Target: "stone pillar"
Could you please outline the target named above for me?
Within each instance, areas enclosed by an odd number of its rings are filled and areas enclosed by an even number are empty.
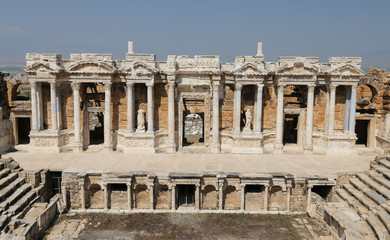
[[[219,82],[218,84],[214,83],[213,86],[213,112],[212,135],[211,152],[214,153],[218,153],[220,152],[219,133]]]
[[[257,89],[256,98],[257,96],[256,105],[256,112],[255,117],[256,115],[255,124],[255,128],[254,126],[255,132],[261,133],[259,132],[263,131],[261,129],[262,117],[262,113],[263,103],[262,105],[263,88],[264,84],[257,84]]]
[[[175,133],[175,84],[174,82],[170,82],[169,84],[168,82],[168,138],[167,151],[168,153],[172,153],[176,152]]]
[[[66,208],[68,207],[67,198],[67,192],[65,184],[64,186],[63,184],[61,188],[62,193],[61,191],[62,195],[62,200],[65,207]]]
[[[345,107],[344,118],[344,132],[348,134],[349,130],[349,122],[351,106],[351,90],[347,90],[346,93]],[[346,87],[347,89],[347,86]]]
[[[240,127],[241,121],[241,96],[242,84],[236,84],[235,86],[235,90],[234,107],[234,132],[239,133],[241,130],[241,125]]]
[[[84,182],[80,183],[80,197],[81,205],[81,209],[85,210],[86,206],[85,208],[85,189]]]
[[[38,112],[37,110],[38,116],[38,129],[41,130],[43,129],[43,107],[42,90],[42,83],[38,83],[37,88],[37,102]]]
[[[357,85],[353,85],[351,91],[351,106],[350,110],[349,125],[349,133],[354,135],[355,133],[355,121],[356,113],[357,95]]]
[[[312,188],[313,186],[311,185],[306,186],[308,187],[307,194],[307,204],[306,211],[307,213],[311,204],[311,196]]]
[[[267,185],[265,185],[265,189],[264,202],[264,211],[268,211],[268,206],[269,190],[269,186]]]
[[[278,85],[277,92],[277,97],[278,95],[277,102],[277,110],[276,129],[276,137],[274,147],[274,152],[277,153],[282,153],[283,145],[283,130],[284,122],[283,124],[284,116],[284,89],[285,85]]]
[[[335,103],[336,97],[336,91],[337,85],[330,85],[330,98],[329,115],[329,134],[333,134],[334,133],[335,115],[335,107],[336,101]]]
[[[172,199],[171,204],[171,208],[174,212],[176,209],[176,185],[174,184],[173,183],[171,187],[172,191]]]
[[[150,209],[152,209],[153,211],[154,207],[154,185],[152,182],[149,186],[150,202]]]
[[[306,123],[306,129],[305,144],[304,149],[305,153],[311,153],[313,149],[313,142],[312,138],[313,134],[313,117],[314,99],[314,95],[315,85],[309,85],[308,88],[307,110]]]
[[[241,184],[241,204],[240,208],[242,212],[243,211],[245,210],[245,184]]]
[[[330,106],[329,102],[330,100],[329,85],[324,86],[326,87],[325,98],[325,107],[324,124],[324,128],[325,132],[328,132],[329,128],[329,106]]]
[[[112,139],[111,128],[111,87],[112,83],[110,82],[106,82],[105,84],[104,82],[105,90],[105,104],[104,123],[104,147],[107,151],[111,151],[112,147],[112,142],[111,137]]]
[[[126,84],[127,88],[127,130],[131,132],[134,132],[134,124],[135,120],[134,103],[135,103],[134,98],[134,83],[128,83]]]
[[[35,82],[30,82],[31,90],[31,108],[32,120],[31,118],[32,124],[32,131],[38,131],[38,120],[37,97],[37,83]]]
[[[219,210],[223,210],[223,183],[220,182],[219,185]]]
[[[287,211],[290,211],[290,206],[291,192],[291,186],[287,186],[287,205],[286,207]]]
[[[74,136],[75,150],[79,152],[83,151],[82,150],[81,135],[81,126],[80,107],[80,91],[79,93],[80,87],[80,83],[72,83],[71,85],[73,90],[74,106],[74,121],[73,119],[74,125]]]
[[[146,84],[147,88],[147,105],[148,115],[147,120],[148,126],[147,131],[149,132],[153,132],[154,130],[154,99],[153,88],[154,84],[152,83],[148,83]]]
[[[195,208],[196,210],[200,210],[200,184],[196,184],[195,187],[196,185],[195,196]]]
[[[103,184],[104,198],[104,211],[108,211],[108,188],[107,183],[105,183]]]
[[[126,186],[127,184],[127,206],[128,210],[131,210],[132,208],[132,192],[131,183],[127,183]]]
[[[57,115],[58,129],[62,129],[62,119],[61,102],[61,95],[60,88],[57,84],[56,91],[56,99]]]
[[[52,130],[58,130],[57,113],[57,106],[56,87],[56,83],[50,83],[50,94],[51,110],[51,114]]]

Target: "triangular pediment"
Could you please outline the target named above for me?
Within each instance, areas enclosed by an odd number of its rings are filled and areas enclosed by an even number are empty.
[[[264,69],[259,69],[255,64],[251,63],[246,63],[241,67],[239,66],[234,69],[233,72],[237,75],[253,76],[266,75],[267,73],[268,72]]]
[[[113,72],[115,69],[116,68],[105,63],[85,62],[80,62],[75,64],[74,64],[69,67],[68,71],[72,72],[85,73],[105,73],[109,74]]]
[[[318,73],[319,69],[318,67],[310,63],[304,62],[289,62],[291,63],[286,63],[280,66],[278,70],[277,69],[277,73],[282,74],[286,74],[303,75],[307,75],[314,74]]]
[[[52,73],[57,71],[51,68],[50,67],[48,63],[46,63],[38,62],[24,68],[24,71],[28,73],[38,72],[47,73]]]
[[[136,62],[135,64],[134,62],[132,69],[135,75],[153,75],[157,73],[158,71],[159,70],[153,67],[149,66],[146,64],[138,62]]]
[[[364,75],[365,73],[365,72],[359,69],[352,65],[348,64],[349,65],[344,65],[335,69],[332,71],[331,72],[332,75]]]

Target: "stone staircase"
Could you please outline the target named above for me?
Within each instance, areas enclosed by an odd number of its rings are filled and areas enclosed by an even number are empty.
[[[370,228],[364,227],[363,226],[360,220],[359,225],[353,226],[352,222],[344,221],[347,219],[338,219],[349,225],[344,228],[355,229],[353,232],[354,237],[346,238],[349,239],[376,239],[385,240],[390,239],[390,157],[374,160],[369,170],[364,173],[360,173],[350,177],[347,182],[338,186],[335,190],[332,197],[332,201],[341,203],[346,207],[353,210]],[[328,208],[332,206],[332,204],[328,204]],[[346,213],[344,217],[351,214]],[[334,215],[340,215],[340,211],[339,213]]]

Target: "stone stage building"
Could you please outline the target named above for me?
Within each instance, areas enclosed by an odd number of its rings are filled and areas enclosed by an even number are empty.
[[[112,54],[71,54],[70,59],[62,59],[61,54],[27,54],[25,71],[28,79],[22,76],[8,80],[10,106],[14,106],[11,112],[13,135],[11,141],[16,146],[21,138],[30,142],[25,148],[29,151],[85,151],[89,149],[103,149],[107,151],[138,152],[174,152],[189,149],[193,152],[272,153],[293,152],[329,154],[336,153],[356,153],[356,145],[383,153],[385,146],[389,146],[389,117],[385,122],[385,115],[388,111],[386,103],[388,96],[386,81],[378,75],[368,74],[361,70],[361,57],[331,57],[328,63],[320,63],[318,57],[280,57],[278,62],[265,62],[260,42],[255,56],[237,56],[234,63],[221,63],[218,56],[211,55],[194,57],[169,55],[165,62],[156,62],[156,55],[133,53],[133,43],[129,42],[128,52],[124,60],[113,60]],[[22,91],[16,90],[23,85],[31,85],[31,99],[26,102],[15,101]],[[373,72],[382,70],[372,69]]]

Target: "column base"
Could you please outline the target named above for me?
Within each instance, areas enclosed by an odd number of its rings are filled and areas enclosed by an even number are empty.
[[[274,154],[282,154],[283,150],[283,144],[274,144]]]
[[[219,143],[212,143],[211,146],[211,153],[220,153],[221,149],[221,147]]]
[[[168,143],[167,148],[167,153],[176,153],[176,144],[174,143]]]
[[[76,142],[74,145],[74,152],[79,152],[79,153],[83,152],[83,147],[81,143],[82,142]]]
[[[305,145],[304,148],[304,154],[311,154],[313,151],[313,145]]]
[[[112,153],[112,146],[104,146],[104,152],[110,153],[111,151]]]

